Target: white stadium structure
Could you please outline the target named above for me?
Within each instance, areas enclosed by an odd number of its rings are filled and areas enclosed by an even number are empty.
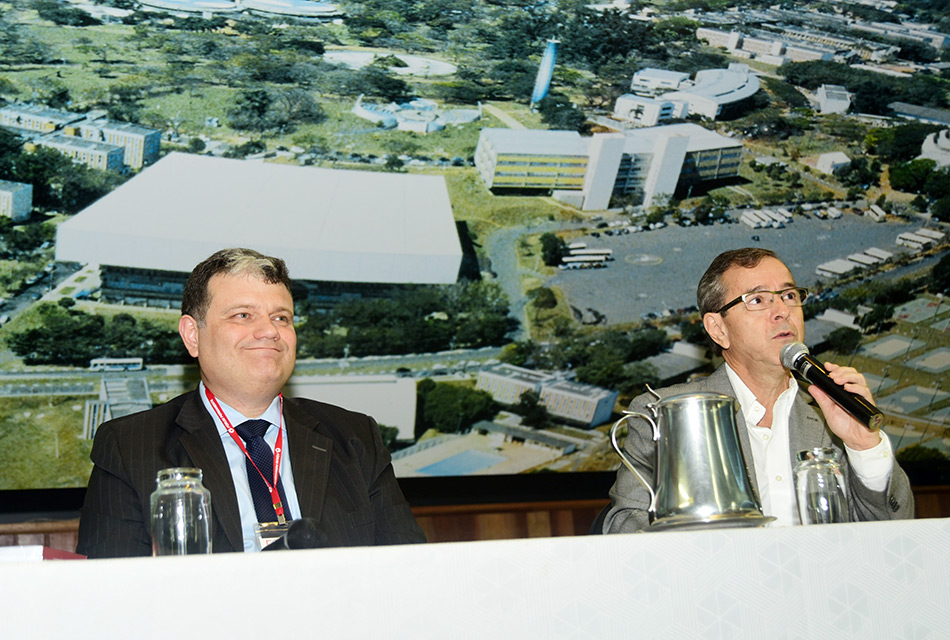
[[[131,279],[142,280],[142,274],[161,272],[188,273],[200,261],[222,247],[245,246],[285,259],[295,280],[369,285],[448,284],[457,281],[463,254],[443,177],[326,169],[172,153],[61,225],[57,231],[56,260],[89,264],[137,275]],[[156,297],[175,298],[174,293],[155,290]]]

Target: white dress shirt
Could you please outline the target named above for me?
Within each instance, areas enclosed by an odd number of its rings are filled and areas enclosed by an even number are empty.
[[[248,481],[245,455],[227,431],[226,427],[217,415],[206,395],[204,383],[200,382],[198,390],[199,396],[215,423],[223,444],[234,484],[240,515],[245,552],[261,551],[256,534],[258,520]],[[271,423],[263,438],[273,450],[278,434],[278,424],[283,424],[280,412],[280,398],[276,396],[268,408],[261,416],[249,417],[245,416],[219,399],[218,403],[233,428],[250,419],[264,419]],[[300,511],[291,468],[289,450],[289,440],[285,429],[283,438],[280,477],[288,504],[285,511],[288,520],[300,515]]]
[[[800,524],[796,499],[790,447],[789,422],[792,406],[799,390],[798,382],[790,375],[788,388],[780,394],[773,407],[771,428],[757,426],[766,413],[766,408],[760,403],[734,370],[726,364],[726,370],[742,412],[745,424],[739,426],[747,429],[752,452],[753,464],[763,513],[777,518],[770,526],[787,526]],[[892,468],[893,452],[889,439],[881,431],[881,442],[871,449],[859,451],[844,446],[851,471],[869,490],[882,491],[887,487]]]

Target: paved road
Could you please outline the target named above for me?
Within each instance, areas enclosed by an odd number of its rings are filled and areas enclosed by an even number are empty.
[[[876,223],[866,218],[848,214],[835,222],[797,216],[786,228],[752,230],[742,223],[686,228],[671,226],[663,229],[620,236],[594,238],[587,236],[578,240],[586,242],[589,248],[612,248],[616,259],[605,269],[560,271],[548,280],[547,285],[560,287],[565,293],[570,304],[582,310],[592,308],[605,315],[607,324],[639,321],[645,313],[694,306],[696,283],[713,258],[723,250],[754,245],[774,250],[789,266],[797,281],[807,287],[819,280],[815,272],[816,265],[874,246],[895,253],[903,249],[895,244],[897,234],[921,228],[921,223],[898,222]],[[760,236],[758,242],[752,240],[753,235]]]

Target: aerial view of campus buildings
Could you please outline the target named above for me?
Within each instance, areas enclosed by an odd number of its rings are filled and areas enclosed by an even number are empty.
[[[950,10],[922,0],[841,2],[567,2],[228,0],[37,0],[0,6],[0,462],[6,466],[0,489],[84,486],[91,440],[101,422],[159,404],[196,384],[198,374],[176,335],[183,284],[193,265],[223,246],[246,246],[286,259],[295,282],[298,362],[287,393],[325,400],[376,416],[400,478],[616,469],[606,432],[632,397],[646,388],[706,374],[717,364],[695,308],[695,286],[710,260],[725,249],[756,245],[774,250],[811,294],[805,306],[807,345],[824,359],[849,363],[865,372],[903,466],[923,481],[947,481],[950,449],[950,255]]]

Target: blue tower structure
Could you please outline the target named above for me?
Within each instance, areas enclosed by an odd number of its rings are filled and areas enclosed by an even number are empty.
[[[556,59],[558,40],[553,38],[548,40],[544,54],[540,63],[531,99],[531,107],[535,105],[547,96],[550,86]]]

